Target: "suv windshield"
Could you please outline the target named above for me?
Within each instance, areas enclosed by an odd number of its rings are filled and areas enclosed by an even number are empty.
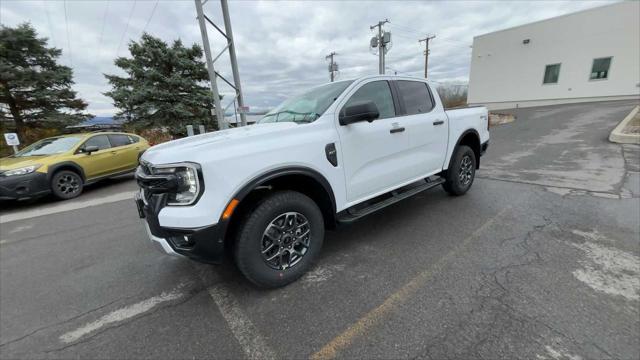
[[[42,156],[56,154],[68,151],[80,141],[81,137],[70,136],[68,137],[57,137],[44,139],[37,142],[20,151],[14,155],[15,157],[36,156]]]
[[[285,122],[308,123],[315,121],[353,81],[350,80],[331,83],[313,88],[303,93],[286,100],[276,108],[264,116],[258,123]]]

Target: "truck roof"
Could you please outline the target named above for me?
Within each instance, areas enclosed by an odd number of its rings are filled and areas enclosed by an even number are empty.
[[[374,75],[368,75],[359,77],[339,80],[335,82],[346,81],[358,81],[377,78],[384,79],[404,80],[425,81],[429,83],[432,83],[432,81],[419,77],[408,76],[404,75],[393,75],[385,74],[383,75],[378,74]]]

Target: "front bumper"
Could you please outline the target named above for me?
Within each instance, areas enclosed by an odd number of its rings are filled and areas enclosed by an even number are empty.
[[[226,227],[226,222],[195,229],[176,229],[159,226],[158,215],[160,211],[166,204],[166,194],[157,194],[144,198],[141,192],[135,194],[135,200],[139,215],[144,221],[148,236],[152,243],[163,252],[170,255],[186,257],[199,262],[214,264],[218,264],[222,262],[224,255],[224,242]]]
[[[28,174],[11,176],[8,177],[0,176],[0,200],[15,200],[40,196],[50,193],[49,179],[48,179],[47,174],[36,171]]]

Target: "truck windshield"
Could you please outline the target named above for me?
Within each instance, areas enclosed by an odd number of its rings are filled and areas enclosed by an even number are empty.
[[[349,80],[336,82],[316,87],[285,101],[276,108],[265,115],[258,123],[286,122],[309,123],[314,121],[321,116],[333,102],[353,81]]]
[[[38,156],[42,156],[55,154],[65,152],[69,150],[81,140],[81,137],[69,136],[57,137],[44,139],[39,141],[20,151],[14,155],[15,157]]]

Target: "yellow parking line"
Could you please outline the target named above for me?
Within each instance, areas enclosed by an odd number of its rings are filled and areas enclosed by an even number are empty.
[[[331,359],[335,358],[338,353],[352,344],[355,339],[363,335],[383,318],[387,314],[407,299],[412,294],[426,283],[435,274],[441,270],[448,260],[462,251],[473,239],[490,226],[511,207],[507,207],[486,222],[463,241],[458,247],[451,251],[441,258],[431,267],[421,272],[401,288],[390,296],[380,305],[366,314],[350,327],[332,340],[311,356],[312,360]]]

